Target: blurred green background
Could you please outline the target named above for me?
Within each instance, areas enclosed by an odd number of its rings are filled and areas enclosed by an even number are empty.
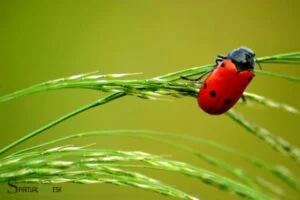
[[[33,1],[14,1],[0,0],[0,15],[1,29],[0,33],[1,81],[0,87],[1,95],[41,82],[66,76],[98,70],[102,73],[141,72],[145,74],[132,78],[147,78],[186,68],[212,63],[217,54],[225,54],[234,48],[245,45],[253,49],[258,56],[263,56],[299,50],[300,42],[299,16],[300,0],[280,1],[269,0],[265,1],[168,1]],[[272,164],[283,164],[291,169],[296,175],[300,175],[299,167],[291,160],[274,151],[271,147],[250,134],[226,116],[209,116],[198,108],[195,99],[189,98],[176,99],[172,102],[143,100],[135,97],[127,97],[89,111],[57,126],[23,144],[19,148],[25,147],[72,133],[93,130],[120,129],[147,129],[189,134],[209,139],[236,148],[245,153],[257,156]],[[31,95],[1,104],[1,135],[0,146],[4,146],[25,134],[65,114],[98,98],[102,94],[96,91],[80,90],[61,90]],[[50,185],[42,186],[39,194],[7,194],[8,185],[0,185],[0,199],[85,199],[168,199],[168,197],[138,189],[119,187],[111,185],[84,185],[62,184],[63,192],[58,194],[52,193]],[[242,106],[237,105],[235,109],[248,119],[254,121],[296,145],[300,147],[299,124],[299,116],[282,111],[256,105]],[[95,138],[98,148],[112,148],[128,150],[139,150],[157,154],[172,155],[173,159],[182,160],[219,173],[234,178],[225,172],[174,148],[139,139],[115,138]],[[299,85],[283,80],[264,76],[259,74],[255,78],[247,90],[300,108],[299,94]],[[195,179],[160,171],[146,170],[145,173],[197,196],[201,199],[238,199],[240,198],[206,185]],[[251,166],[238,158],[211,148],[195,145],[199,150],[227,161],[246,169],[251,173],[260,175],[284,188],[291,199],[297,199],[296,194],[285,185],[270,175]],[[264,70],[296,75],[300,75],[299,66],[276,65],[263,65]],[[83,145],[91,143],[90,138],[76,141],[76,144]]]

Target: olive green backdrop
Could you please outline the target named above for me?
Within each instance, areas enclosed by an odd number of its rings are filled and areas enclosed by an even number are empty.
[[[213,62],[217,54],[224,54],[236,47],[245,45],[253,49],[258,56],[263,56],[299,50],[300,44],[299,12],[300,0],[280,1],[176,1],[147,1],[143,0],[133,1],[13,1],[0,0],[0,56],[1,76],[0,89],[1,95],[41,82],[61,77],[98,70],[102,73],[141,72],[145,74],[132,78],[146,78],[170,72]],[[209,139],[239,149],[248,154],[258,156],[268,162],[275,164],[284,164],[300,176],[299,167],[292,161],[276,152],[267,145],[250,134],[226,116],[209,116],[199,109],[194,98],[176,99],[172,102],[143,100],[135,97],[126,97],[79,115],[57,126],[21,145],[21,148],[77,132],[95,130],[118,129],[147,129],[189,134]],[[1,104],[1,147],[56,118],[98,98],[102,93],[96,91],[80,90],[62,90],[31,95]],[[138,189],[122,187],[107,184],[85,185],[62,184],[63,193],[56,194],[51,192],[51,185],[41,186],[39,194],[7,194],[8,185],[0,185],[0,199],[91,199],[168,199],[168,197]],[[238,112],[296,145],[300,146],[299,133],[300,126],[299,116],[282,111],[255,105],[235,107]],[[173,159],[182,160],[231,177],[230,175],[174,148],[138,139],[108,138],[89,139],[76,140],[76,144],[83,145],[96,141],[99,148],[112,148],[128,150],[141,150],[157,154],[172,155]],[[300,108],[299,93],[299,85],[283,80],[264,76],[259,74],[255,78],[247,90]],[[197,195],[202,199],[238,199],[237,197],[204,184],[195,179],[161,171],[145,170],[146,174],[160,179],[187,192]],[[258,173],[286,189],[289,196],[296,199],[295,194],[277,179],[251,166],[238,158],[208,147],[194,146],[200,150],[247,169],[252,173]],[[265,70],[300,76],[299,66],[273,65],[262,65]]]

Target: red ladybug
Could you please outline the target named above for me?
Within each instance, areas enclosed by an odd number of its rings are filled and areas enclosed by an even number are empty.
[[[198,103],[199,107],[207,113],[214,115],[218,115],[223,113],[227,111],[235,105],[241,96],[244,101],[243,93],[247,86],[255,75],[254,73],[255,61],[255,55],[251,49],[244,47],[240,47],[232,51],[226,56],[218,56],[216,60],[217,65],[210,73],[204,81],[202,85],[198,94]],[[202,78],[203,76],[196,79],[198,80]]]

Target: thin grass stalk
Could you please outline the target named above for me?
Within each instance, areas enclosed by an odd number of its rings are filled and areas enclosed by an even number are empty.
[[[118,98],[119,98],[125,95],[124,93],[114,93],[102,98],[97,100],[93,102],[92,103],[82,107],[57,119],[34,131],[24,136],[10,144],[0,150],[0,155],[11,149],[16,146],[37,135],[54,126],[78,114],[95,107],[106,103]]]
[[[111,78],[122,77],[135,74],[116,74],[100,75],[92,73],[85,74],[81,74],[65,78],[58,79],[35,85],[26,89],[17,91],[13,93],[0,97],[0,102],[4,102],[20,96],[33,93],[47,90],[52,89],[58,89],[67,87],[71,87],[69,84],[73,83],[72,87],[78,87],[80,86],[83,88],[98,89],[93,86],[87,87],[90,84],[98,80],[98,83],[101,84],[101,81],[106,81],[101,78]],[[155,77],[151,79],[141,80],[121,80],[120,84],[128,83],[146,85],[142,83],[153,82],[158,83],[162,81],[166,82],[175,82],[181,80],[181,76],[185,76],[187,77],[200,75],[212,69],[216,65],[214,64],[207,65],[181,70],[176,72],[172,72],[167,74]],[[293,52],[291,53],[281,54],[259,58],[257,59],[257,63],[275,63],[280,61],[286,64],[291,64],[288,62],[293,61],[297,63],[295,64],[300,64],[300,59],[299,61],[300,53],[298,52]],[[279,76],[288,80],[295,81],[299,81],[300,78],[296,76],[291,76],[256,70],[257,73],[263,73],[267,75],[273,76]],[[111,80],[110,82],[115,84],[120,80]]]
[[[255,93],[244,92],[243,94],[247,101],[252,101],[259,104],[273,108],[276,108],[281,109],[288,112],[296,114],[299,114],[299,110],[296,108],[287,104],[278,102],[275,101],[260,95],[254,94]]]
[[[276,150],[287,156],[293,158],[299,165],[300,161],[300,149],[292,145],[288,142],[284,140],[284,139],[274,135],[270,132],[264,128],[258,126],[246,120],[239,115],[231,109],[231,110],[226,113],[228,116],[241,125],[251,133],[263,140],[269,144]]]

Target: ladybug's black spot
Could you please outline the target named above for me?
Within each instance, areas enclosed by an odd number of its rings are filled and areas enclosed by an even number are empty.
[[[222,62],[220,66],[223,67],[225,67],[225,62]]]
[[[211,97],[216,97],[216,93],[213,89],[212,91],[209,92],[211,93],[209,93]]]
[[[249,77],[248,80],[249,83],[253,78],[254,77]]]
[[[230,99],[225,99],[224,102],[225,104],[229,104],[233,101]]]
[[[204,90],[206,87],[207,89],[207,84],[205,82],[203,85]]]

